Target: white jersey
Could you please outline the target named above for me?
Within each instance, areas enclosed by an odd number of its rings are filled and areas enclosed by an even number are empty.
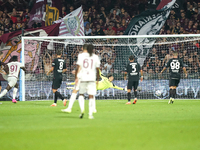
[[[100,66],[100,61],[97,55],[95,54],[94,53],[91,57],[89,53],[82,53],[78,55],[77,66],[78,64],[81,68],[80,73],[81,74],[80,79],[82,81],[96,81],[96,68],[99,68]]]
[[[22,63],[18,62],[11,62],[7,64],[9,71],[8,77],[14,77],[18,78],[19,70],[20,72],[20,67],[23,67]]]

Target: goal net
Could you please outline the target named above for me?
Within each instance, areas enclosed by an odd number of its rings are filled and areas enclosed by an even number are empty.
[[[199,86],[200,82],[199,78],[200,64],[199,60],[200,58],[200,44],[199,46],[200,38],[198,35],[155,35],[147,36],[102,36],[70,37],[22,37],[22,44],[21,59],[28,71],[24,76],[23,72],[20,79],[21,85],[20,95],[20,100],[44,100],[53,99],[52,86],[52,80],[53,76],[51,73],[48,77],[46,74],[51,68],[51,63],[56,56],[56,52],[58,49],[62,49],[62,57],[65,59],[68,71],[63,74],[63,82],[61,88],[59,89],[60,93],[64,95],[64,97],[69,98],[72,92],[72,86],[66,85],[66,83],[74,82],[74,76],[72,72],[76,67],[77,56],[81,52],[81,48],[84,43],[92,43],[95,48],[95,52],[99,57],[101,61],[101,70],[102,74],[106,75],[110,73],[113,74],[114,78],[113,84],[119,87],[126,88],[127,82],[124,78],[124,70],[128,62],[128,57],[133,54],[141,66],[144,73],[144,81],[139,81],[138,92],[138,99],[164,99],[169,98],[169,70],[166,70],[161,76],[160,72],[168,61],[172,56],[172,50],[178,51],[178,55],[182,60],[187,70],[188,74],[187,78],[184,77],[184,73],[182,73],[181,80],[177,89],[177,98],[186,99],[193,99],[200,98]],[[97,92],[96,99],[126,99],[127,95],[126,91],[110,88],[105,90]],[[134,98],[134,94],[132,94],[132,98]]]

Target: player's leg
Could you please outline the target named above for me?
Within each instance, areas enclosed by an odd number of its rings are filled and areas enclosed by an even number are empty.
[[[17,82],[17,78],[13,77],[9,77],[8,80],[8,84],[6,88],[6,89],[3,90],[0,94],[0,98],[4,96]],[[15,103],[16,103],[16,102],[15,101]]]
[[[87,89],[87,83],[85,82],[80,82],[79,91],[79,96],[78,100],[81,112],[80,116],[78,117],[83,118],[83,116],[85,111],[84,102],[84,93],[86,93]]]
[[[0,94],[0,98],[4,96],[12,87],[10,87],[9,83],[6,88],[6,89],[3,90]]]
[[[127,88],[127,94],[128,102],[125,104],[131,104],[131,96],[132,84],[133,86],[132,81],[128,81]]]
[[[176,94],[176,88],[177,88],[180,81],[180,79],[177,79],[173,82],[175,82],[173,87],[172,88],[172,98],[171,102],[173,105],[174,101]]]
[[[93,100],[94,98],[93,105],[93,113],[97,113],[96,104],[96,99],[94,95]]]
[[[13,89],[13,97],[12,102],[14,103],[18,102],[16,100],[16,96],[18,89],[18,85],[19,87],[18,83],[16,83]]]
[[[94,108],[96,108],[95,98],[94,98],[96,94],[96,82],[89,82],[87,88],[87,92],[89,96],[89,119],[94,119],[93,115],[94,111]]]
[[[66,110],[67,112],[71,112],[71,110],[76,99],[77,93],[79,91],[80,81],[80,79],[77,84],[77,85],[74,86],[74,89],[70,98],[69,103],[69,104]]]
[[[69,104],[67,108],[66,109],[62,109],[63,112],[66,112],[71,113],[74,102],[75,102],[78,90],[75,90],[75,88],[72,92],[72,94],[69,100]]]
[[[137,100],[137,89],[139,82],[140,81],[134,81],[133,84],[134,90],[134,94],[135,98],[134,99],[133,104],[136,104]]]
[[[169,82],[170,92],[169,90],[170,95],[170,99],[168,103],[168,104],[172,104],[174,101],[174,100],[176,93],[176,88],[178,85],[180,81],[181,80],[170,79]]]
[[[64,106],[66,106],[66,104],[67,100],[65,99],[64,98],[60,93],[59,91],[58,93],[58,88],[60,88],[62,82],[62,78],[56,78],[58,79],[53,79],[52,90],[54,94],[54,103],[50,106],[57,106],[57,99],[60,98],[63,102]]]

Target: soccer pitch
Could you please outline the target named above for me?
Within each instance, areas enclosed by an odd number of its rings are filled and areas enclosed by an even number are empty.
[[[83,119],[79,119],[80,112],[77,100],[75,103],[71,114],[61,112],[61,109],[66,108],[62,105],[62,101],[58,101],[58,107],[50,107],[53,101],[31,101],[19,102],[16,104],[7,101],[0,105],[0,150],[59,150],[63,149],[74,150],[129,150],[133,149],[140,150],[194,150],[200,149],[200,100],[175,100],[174,104],[168,104],[168,100],[138,100],[137,104],[133,105],[124,105],[128,100],[96,100],[98,113],[94,114],[95,119],[91,120],[88,119],[88,100],[85,101],[86,112]]]

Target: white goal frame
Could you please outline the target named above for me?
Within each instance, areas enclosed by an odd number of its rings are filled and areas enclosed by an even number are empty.
[[[62,39],[75,40],[92,39],[108,39],[106,38],[113,39],[119,39],[136,38],[174,38],[197,37],[195,38],[199,37],[200,39],[200,34],[179,34],[177,35],[141,35],[131,36],[127,35],[117,36],[66,36],[68,37],[62,36],[55,36],[41,37],[23,36],[22,35],[21,44],[22,42],[21,53],[20,61],[24,66],[25,61],[24,52],[25,50],[24,43],[25,45],[24,40],[28,39],[29,40],[48,40],[48,41],[52,39],[58,39],[56,40]],[[22,70],[20,73],[20,82],[19,99],[21,101],[25,101],[25,74]],[[121,44],[122,46],[124,45],[122,44]]]

